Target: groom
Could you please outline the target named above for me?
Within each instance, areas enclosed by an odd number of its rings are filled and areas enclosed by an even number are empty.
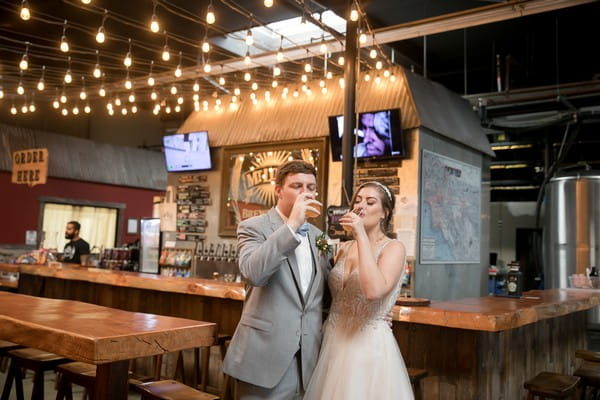
[[[241,318],[224,361],[224,372],[236,379],[236,399],[242,400],[265,399],[301,399],[316,364],[321,343],[322,301],[330,264],[328,256],[317,249],[315,239],[321,232],[311,224],[306,223],[306,211],[316,212],[314,206],[320,204],[315,200],[316,190],[316,170],[311,164],[300,160],[293,160],[278,167],[275,183],[278,204],[266,214],[248,219],[240,223],[238,228],[239,268],[247,284],[247,293]]]

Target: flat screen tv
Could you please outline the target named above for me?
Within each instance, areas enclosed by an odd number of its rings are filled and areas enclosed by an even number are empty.
[[[401,126],[400,109],[389,109],[359,113],[355,135],[354,156],[358,159],[385,158],[402,158],[406,157],[406,151]],[[333,161],[341,161],[342,157],[342,142],[344,123],[344,117],[340,115],[329,117],[330,141]]]
[[[204,170],[208,170],[212,168],[208,136],[208,132],[204,131],[195,132],[180,134],[168,135],[163,137],[163,143],[165,155],[166,167],[168,172],[178,172]]]

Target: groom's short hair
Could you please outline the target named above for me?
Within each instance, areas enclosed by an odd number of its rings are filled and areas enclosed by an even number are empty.
[[[303,160],[292,160],[283,164],[278,168],[277,173],[275,178],[275,182],[277,186],[282,186],[285,179],[288,175],[293,174],[297,174],[301,173],[314,175],[317,179],[317,175],[315,167],[310,163]]]

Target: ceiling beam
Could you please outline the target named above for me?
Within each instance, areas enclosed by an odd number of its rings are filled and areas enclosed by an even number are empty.
[[[374,31],[375,42],[379,44],[390,43],[450,31],[483,25],[551,11],[594,2],[598,0],[509,0],[504,2],[420,20],[393,26],[381,28]],[[216,62],[216,66],[223,66],[224,73],[269,66],[275,64],[276,52],[269,52],[252,56],[252,64],[248,67],[244,62],[243,57],[237,57],[232,59]],[[320,54],[320,41],[310,44],[289,48],[283,50],[286,61],[306,59],[307,50],[312,54]],[[176,81],[183,81],[221,74],[221,68],[214,68],[209,74],[201,71],[202,66],[184,68],[182,76]],[[160,74],[155,74],[155,79],[157,84],[173,83],[173,72],[165,72]],[[343,52],[343,46],[338,39],[333,39],[326,42],[331,53]],[[146,77],[141,77],[133,80],[135,87],[145,86]],[[368,37],[367,42],[360,47],[368,47],[373,45],[373,37]],[[122,88],[122,83],[115,83],[114,88]]]

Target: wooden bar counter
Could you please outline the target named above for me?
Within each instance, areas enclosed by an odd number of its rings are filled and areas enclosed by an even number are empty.
[[[544,370],[571,374],[576,366],[575,349],[586,348],[586,310],[600,305],[600,290],[553,289],[549,290],[527,292],[523,298],[483,297],[430,303],[427,307],[411,307],[395,306],[393,310],[393,329],[407,366],[426,369],[429,373],[422,381],[423,399],[490,399],[524,399],[523,382]],[[19,292],[44,297],[79,300],[116,308],[216,322],[220,333],[232,334],[240,318],[245,294],[243,284],[188,278],[172,278],[148,274],[92,269],[71,266],[55,267],[23,265],[17,267],[20,273]]]

